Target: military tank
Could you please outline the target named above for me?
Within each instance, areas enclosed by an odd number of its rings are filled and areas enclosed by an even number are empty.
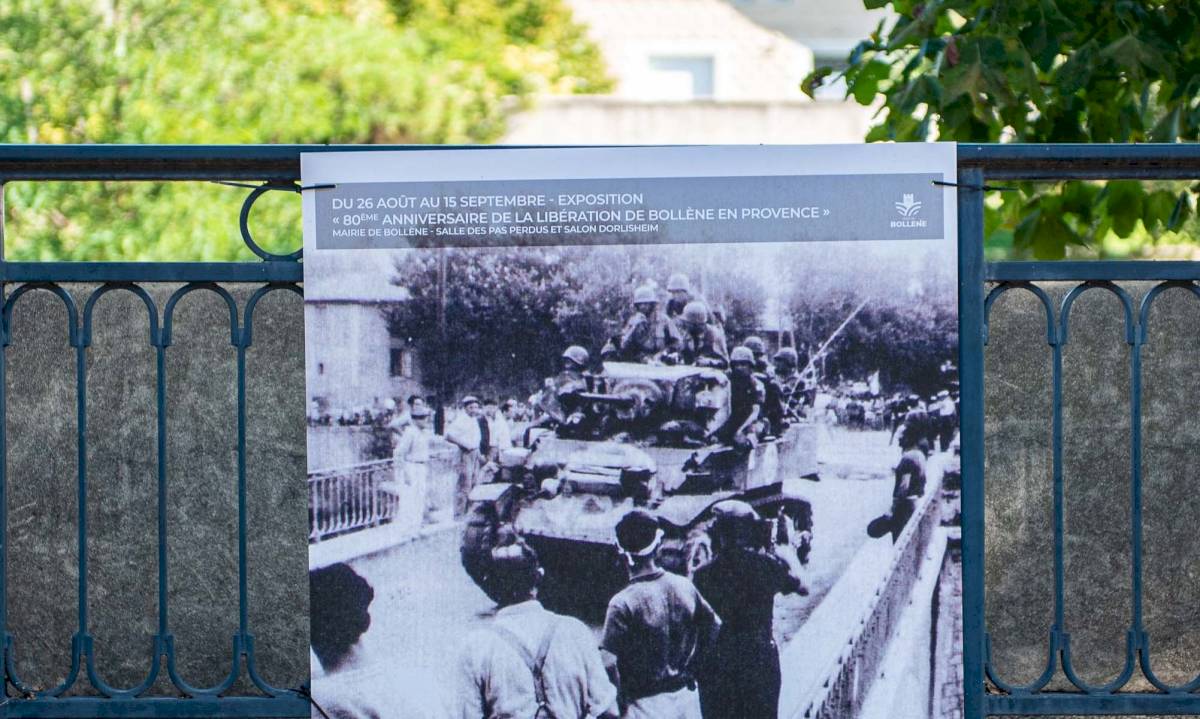
[[[657,555],[663,568],[688,576],[712,560],[712,547],[708,532],[714,503],[733,498],[751,503],[762,518],[761,540],[765,548],[776,542],[791,542],[802,563],[807,563],[812,546],[812,505],[787,479],[816,476],[816,429],[812,424],[800,420],[746,448],[713,444],[707,439],[729,416],[729,379],[721,370],[701,367],[605,362],[602,372],[565,384],[571,389],[554,399],[563,407],[556,420],[527,430],[520,447],[503,452],[495,475],[471,491],[461,549],[463,566],[479,587],[492,596],[487,569],[490,549],[520,536],[538,552],[546,573],[539,596],[545,604],[568,610],[600,607],[627,582],[627,567],[617,548],[614,525],[630,509],[643,506],[656,512],[665,534]]]

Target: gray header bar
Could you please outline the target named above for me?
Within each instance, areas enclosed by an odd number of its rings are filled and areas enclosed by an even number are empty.
[[[931,184],[942,177],[934,173],[896,174],[515,180],[420,182],[343,183],[315,191],[316,249],[411,249],[445,247],[542,246],[585,244],[651,244],[717,242],[797,242],[943,239],[943,187]]]

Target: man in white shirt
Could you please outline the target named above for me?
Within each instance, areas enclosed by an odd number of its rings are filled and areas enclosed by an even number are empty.
[[[397,523],[408,531],[417,531],[429,512],[428,493],[428,483],[430,448],[433,436],[430,426],[430,411],[423,401],[418,400],[410,409],[410,420],[399,436],[393,451],[394,481],[394,490],[399,500]]]
[[[500,606],[490,623],[470,633],[461,651],[451,714],[452,719],[525,719],[548,716],[558,719],[615,719],[618,715],[617,691],[608,678],[594,634],[579,620],[549,612],[537,600],[537,588],[543,575],[535,552],[521,541],[493,550],[490,576],[497,590]]]
[[[445,429],[445,439],[459,449],[458,476],[454,504],[454,518],[465,516],[470,492],[485,461],[487,448],[490,444],[490,438],[485,437],[483,428],[488,426],[482,415],[482,404],[476,396],[466,395],[461,402],[461,410]]]

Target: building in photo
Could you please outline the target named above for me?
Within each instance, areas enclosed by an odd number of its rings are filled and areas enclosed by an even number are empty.
[[[343,412],[354,412],[404,398],[412,394],[426,395],[416,354],[404,338],[391,336],[387,316],[388,309],[407,298],[407,291],[391,282],[389,272],[355,263],[335,260],[322,263],[320,268],[306,268],[310,275],[323,275],[315,281],[306,277],[306,297],[308,329],[306,351],[311,366],[316,368],[308,374],[309,409],[336,416]],[[380,253],[382,262],[390,262],[390,253]],[[313,342],[314,335],[323,341]]]

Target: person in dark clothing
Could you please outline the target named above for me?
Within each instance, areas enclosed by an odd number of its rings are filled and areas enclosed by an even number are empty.
[[[716,439],[720,443],[745,449],[751,448],[755,442],[754,426],[760,417],[765,400],[765,390],[762,384],[754,375],[754,358],[750,349],[743,347],[736,347],[731,354],[729,379],[730,403],[730,414],[727,420],[714,434]]]
[[[615,530],[619,546],[630,565],[630,583],[609,601],[603,631],[602,648],[615,658],[620,689],[624,705],[623,719],[700,719],[700,704],[695,688],[695,668],[704,664],[721,626],[721,620],[690,580],[659,568],[654,557],[664,534],[655,515],[643,509],[634,509],[622,517]]]
[[[712,507],[715,517],[711,531],[716,559],[696,572],[695,585],[723,620],[711,661],[703,668],[699,684],[701,705],[704,719],[776,719],[781,682],[779,653],[773,638],[774,601],[777,594],[808,594],[800,575],[800,562],[790,543],[777,544],[772,551],[763,547],[760,536],[761,519],[749,504],[736,500],[727,500]]]
[[[907,432],[902,429],[899,442],[904,453],[894,470],[895,478],[890,512],[874,519],[868,526],[868,534],[875,539],[890,533],[895,543],[914,511],[916,499],[924,495],[926,480],[926,458],[929,445],[927,440],[913,432]]]

